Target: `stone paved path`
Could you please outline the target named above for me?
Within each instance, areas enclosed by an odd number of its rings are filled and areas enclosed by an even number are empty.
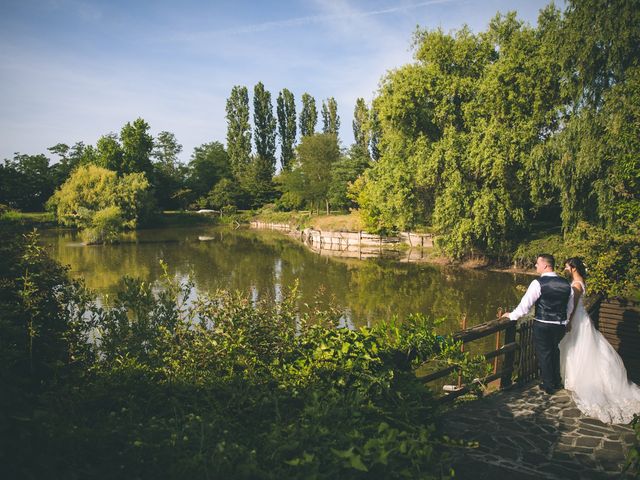
[[[485,479],[548,479],[552,480],[632,478],[621,474],[627,450],[634,440],[632,428],[626,425],[606,425],[597,420],[582,417],[566,390],[562,390],[550,396],[543,393],[534,385],[524,387],[515,387],[460,406],[446,413],[442,418],[444,431],[452,438],[462,438],[480,443],[477,448],[450,447],[446,450],[452,455],[457,478],[478,480]]]

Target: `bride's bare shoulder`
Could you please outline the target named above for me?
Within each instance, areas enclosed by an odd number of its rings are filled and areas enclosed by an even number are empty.
[[[585,290],[585,286],[584,283],[578,280],[577,280],[573,282],[572,281],[571,286],[581,294],[583,294]]]

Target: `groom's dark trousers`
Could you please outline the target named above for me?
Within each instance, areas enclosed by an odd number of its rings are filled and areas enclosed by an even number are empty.
[[[561,385],[560,364],[560,353],[558,345],[565,334],[567,328],[563,325],[533,321],[533,337],[536,354],[541,372],[542,383],[544,388],[551,389],[557,388]]]

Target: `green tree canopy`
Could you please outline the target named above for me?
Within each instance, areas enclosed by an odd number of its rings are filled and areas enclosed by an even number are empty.
[[[113,133],[106,134],[108,135],[103,135],[97,142],[95,152],[95,159],[93,163],[106,169],[118,172],[120,174],[124,174],[124,152],[117,135]]]
[[[151,155],[154,145],[153,138],[149,132],[149,124],[140,117],[132,122],[127,122],[122,128],[120,134],[120,138],[122,146],[122,167],[115,170],[121,173],[129,173],[140,172],[144,173],[149,182],[153,182],[153,167],[151,161]]]
[[[329,190],[331,183],[331,177],[330,173],[333,165],[340,159],[340,151],[336,136],[332,134],[317,134],[303,137],[297,149],[297,163],[296,168],[302,180],[300,183],[301,191],[297,192],[302,200],[309,204],[313,208],[319,209],[322,205],[328,212],[330,207]]]
[[[120,176],[115,172],[93,165],[79,167],[49,200],[49,208],[54,211],[59,222],[65,225],[77,226],[85,231],[89,242],[114,241],[121,230],[135,228],[139,220],[149,213],[152,202],[149,193],[149,183],[145,177],[144,173],[138,172]]]
[[[280,144],[281,156],[281,166],[282,170],[288,170],[294,157],[294,147],[297,133],[295,101],[294,96],[289,90],[285,88],[278,94],[277,105],[278,131]]]
[[[27,211],[40,211],[55,189],[55,173],[49,165],[49,160],[44,154],[30,155],[15,153],[13,160],[6,160],[0,166],[0,203],[16,209]]]
[[[191,190],[193,200],[207,194],[218,182],[224,178],[232,178],[230,159],[222,144],[214,141],[199,146],[195,148],[188,166],[188,175],[186,183]]]
[[[249,120],[249,101],[247,88],[243,86],[234,86],[228,99],[226,105],[227,133],[226,141],[227,143],[227,150],[233,174],[238,178],[240,178],[250,162],[251,152],[251,130]]]
[[[178,142],[174,134],[167,131],[161,131],[154,141],[154,148],[152,152],[152,156],[155,160],[154,166],[155,174],[155,193],[160,209],[172,209],[181,207],[180,194],[185,190],[185,184],[186,168],[178,160],[178,156],[181,152],[183,147]]]
[[[276,121],[273,115],[270,92],[265,89],[263,84],[260,82],[254,86],[254,95],[253,99],[254,111],[254,136],[257,155],[261,156],[266,162],[272,163],[275,168],[275,151]]]
[[[369,114],[370,116],[369,110],[363,98],[358,98],[355,105],[352,125],[355,143],[363,149],[368,149],[371,136],[370,129]]]
[[[333,134],[338,136],[340,125],[340,119],[337,110],[337,103],[335,98],[331,97],[322,102],[323,133],[327,134]]]
[[[304,93],[302,96],[302,108],[300,116],[300,131],[301,137],[312,135],[315,133],[315,129],[317,122],[317,112],[315,99],[309,93]]]

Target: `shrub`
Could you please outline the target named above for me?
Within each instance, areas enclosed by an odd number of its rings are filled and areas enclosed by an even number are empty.
[[[558,235],[553,235],[523,244],[516,251],[513,258],[515,264],[521,266],[529,266],[533,264],[537,255],[542,252],[551,253],[555,256],[558,264],[556,268],[560,270],[565,266],[561,263],[567,258],[575,256],[582,257],[587,267],[588,277],[588,289],[591,294],[602,294],[609,297],[620,296],[630,298],[640,298],[640,241],[637,236],[632,233],[624,234],[616,234],[601,228],[582,222],[566,237]]]
[[[149,190],[149,183],[143,173],[135,173],[119,176],[115,172],[93,165],[79,167],[48,201],[48,209],[54,211],[59,221],[63,224],[90,230],[85,234],[93,242],[112,241],[116,232],[135,228],[139,221],[148,216],[152,209],[152,202]]]
[[[427,358],[463,364],[467,380],[480,374],[451,340],[434,334],[437,322],[415,315],[406,322],[382,322],[372,329],[351,330],[337,327],[340,312],[321,307],[304,314],[298,310],[295,288],[278,304],[257,303],[238,293],[221,292],[195,299],[190,284],[179,284],[166,275],[160,284],[150,284],[126,277],[116,298],[97,305],[79,290],[68,290],[64,272],[30,244],[12,254],[19,268],[8,269],[16,320],[12,324],[24,336],[29,317],[38,321],[37,340],[52,347],[43,359],[65,373],[56,383],[39,384],[27,409],[24,402],[7,404],[1,412],[12,428],[0,454],[0,464],[9,477],[108,478],[444,478],[451,473],[436,447],[440,435],[436,429],[437,407],[429,390],[414,376],[413,367]],[[29,359],[28,341],[15,354],[22,362]],[[2,373],[12,365],[6,349],[2,349]],[[26,289],[31,300],[20,302]],[[17,385],[19,377],[11,374],[9,380]],[[20,278],[32,278],[34,287]]]
[[[104,208],[94,213],[91,219],[91,224],[83,232],[83,238],[85,242],[89,244],[100,243],[114,243],[119,237],[122,227],[125,222],[123,218],[121,209],[117,206],[113,205]]]

